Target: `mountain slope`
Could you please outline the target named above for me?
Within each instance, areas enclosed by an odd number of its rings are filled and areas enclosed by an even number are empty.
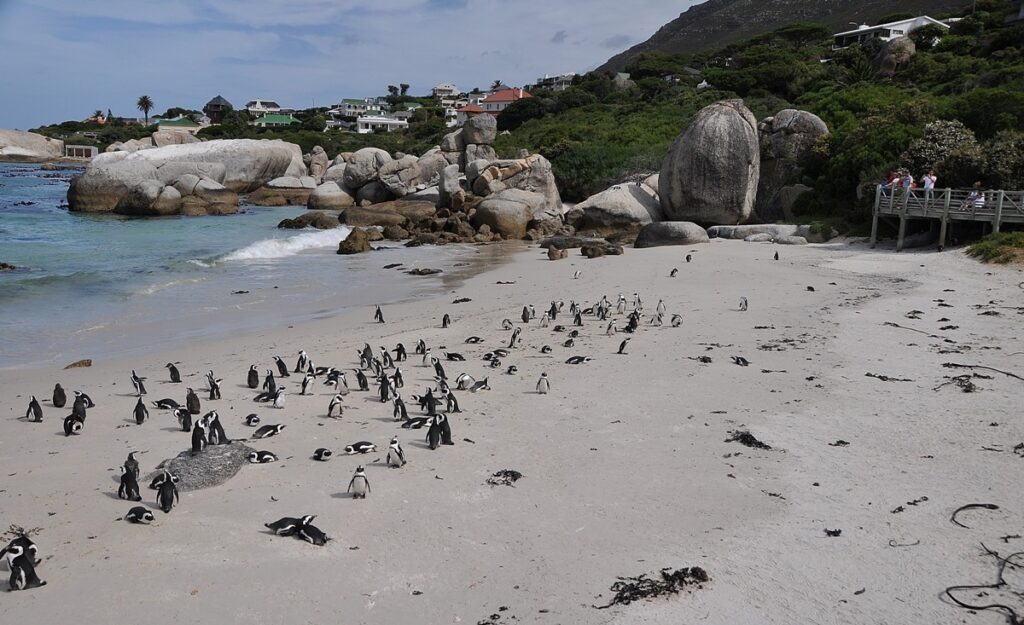
[[[734,41],[769,31],[796,22],[811,22],[823,24],[838,32],[855,28],[849,22],[872,23],[884,16],[899,12],[935,15],[964,8],[968,0],[907,0],[897,3],[886,0],[709,0],[691,8],[661,28],[649,39],[609,59],[596,71],[620,71],[643,52],[686,53],[719,47]]]

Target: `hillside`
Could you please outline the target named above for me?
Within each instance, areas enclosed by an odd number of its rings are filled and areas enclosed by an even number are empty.
[[[849,22],[872,23],[897,11],[906,13],[936,15],[960,9],[970,3],[963,0],[907,0],[896,4],[883,0],[710,0],[691,8],[659,29],[651,38],[613,57],[595,71],[622,71],[642,53],[655,51],[669,54],[690,53],[716,48],[796,22],[819,23],[835,31],[853,29]]]

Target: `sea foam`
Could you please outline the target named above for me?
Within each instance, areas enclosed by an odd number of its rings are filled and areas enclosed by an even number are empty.
[[[326,248],[334,247],[352,231],[347,225],[329,230],[321,230],[306,232],[285,238],[269,239],[261,240],[229,253],[217,259],[221,261],[241,261],[275,259],[282,258],[295,255],[309,249]]]

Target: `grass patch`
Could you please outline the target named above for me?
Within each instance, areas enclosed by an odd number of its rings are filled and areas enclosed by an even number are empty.
[[[986,263],[998,263],[1003,264],[1013,262],[1024,262],[1024,230],[1014,232],[1003,232],[991,234],[985,237],[980,241],[971,245],[967,249],[968,254]]]

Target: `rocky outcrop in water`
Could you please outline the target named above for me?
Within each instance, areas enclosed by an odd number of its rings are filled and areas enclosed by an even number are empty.
[[[0,161],[13,162],[44,162],[61,158],[64,153],[64,142],[37,134],[15,130],[0,129]]]

